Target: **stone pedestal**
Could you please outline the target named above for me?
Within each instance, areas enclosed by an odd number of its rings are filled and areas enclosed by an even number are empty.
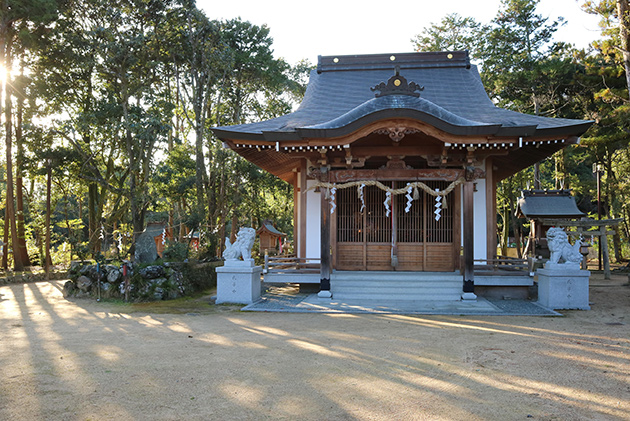
[[[470,302],[477,301],[477,296],[475,293],[471,292],[463,292],[461,295],[461,297],[462,301],[466,301]]]
[[[579,264],[574,265],[570,264],[551,264],[547,263],[543,269],[537,270],[538,280],[538,303],[550,309],[572,309],[589,310],[589,283],[590,271],[582,270],[579,269]]]
[[[217,277],[217,295],[216,304],[229,303],[250,304],[256,301],[260,298],[261,294],[262,280],[261,282],[262,266],[254,266],[253,259],[244,261],[233,260],[226,260],[225,265],[221,267],[216,267]]]
[[[320,290],[317,295],[318,295],[319,298],[328,299],[332,298],[332,294],[330,290]]]

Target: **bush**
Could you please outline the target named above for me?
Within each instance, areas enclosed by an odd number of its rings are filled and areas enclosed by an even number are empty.
[[[167,241],[164,251],[162,256],[165,261],[177,261],[181,262],[186,260],[188,257],[188,244],[186,243],[174,241]]]

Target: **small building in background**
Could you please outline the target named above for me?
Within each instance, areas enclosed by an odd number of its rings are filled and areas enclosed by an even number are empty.
[[[523,252],[523,256],[530,254],[533,256],[547,258],[549,257],[549,250],[547,245],[546,232],[551,226],[545,224],[545,219],[564,219],[568,220],[579,219],[586,215],[578,209],[575,198],[571,193],[571,189],[555,190],[548,190],[523,190],[520,197],[517,202],[516,217],[529,219],[531,223],[530,234],[528,238],[527,244]]]
[[[261,255],[269,254],[270,255],[276,255],[282,253],[282,245],[283,237],[286,237],[286,234],[281,232],[275,228],[270,220],[264,220],[261,227],[256,231],[256,235],[259,237],[260,251]]]

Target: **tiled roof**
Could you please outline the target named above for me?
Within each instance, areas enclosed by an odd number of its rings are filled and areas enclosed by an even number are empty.
[[[529,219],[546,218],[580,218],[586,215],[578,209],[574,198],[571,194],[571,190],[524,190],[517,203],[517,216],[521,216]]]
[[[591,121],[540,117],[497,108],[486,94],[476,67],[469,64],[467,52],[442,52],[438,53],[415,53],[356,56],[328,56],[319,58],[318,69],[311,73],[308,87],[302,103],[295,112],[275,119],[249,124],[218,127],[213,130],[218,137],[248,140],[266,140],[270,141],[297,140],[306,137],[334,137],[344,135],[370,122],[387,118],[412,118],[425,122],[454,135],[533,136],[579,136],[591,125]],[[419,97],[396,95],[377,97],[371,88],[389,80],[395,73],[397,67],[404,78],[423,87]]]
[[[274,227],[272,222],[268,220],[264,220],[262,226],[257,230],[257,234],[261,234],[259,233],[266,229],[269,233],[279,236],[285,236],[286,234],[281,232]]]

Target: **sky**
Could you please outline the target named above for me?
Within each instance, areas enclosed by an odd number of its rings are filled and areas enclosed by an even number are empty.
[[[210,19],[230,19],[239,17],[243,20],[259,26],[265,24],[270,28],[275,58],[283,58],[292,65],[305,58],[315,65],[318,55],[341,55],[413,52],[411,39],[433,23],[439,23],[446,14],[455,12],[464,17],[472,17],[482,23],[488,23],[496,16],[501,0],[401,0],[384,2],[347,0],[320,0],[307,2],[291,0],[197,0],[198,7],[203,10]],[[568,23],[556,32],[555,40],[569,42],[580,48],[586,48],[591,41],[599,38],[598,18],[582,11],[580,7],[584,0],[540,0],[537,13],[553,21],[562,15]]]

